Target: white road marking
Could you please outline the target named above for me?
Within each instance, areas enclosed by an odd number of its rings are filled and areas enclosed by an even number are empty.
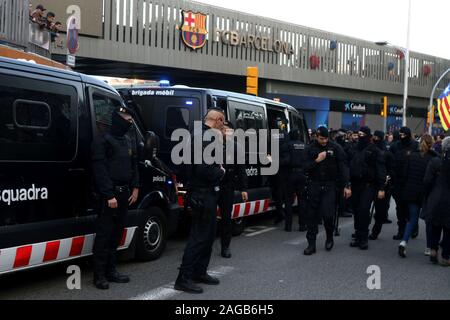
[[[131,298],[128,300],[165,300],[175,296],[182,293],[182,291],[178,291],[173,288],[175,283],[173,282],[168,284],[167,284],[149,291],[140,295]],[[221,266],[207,271],[209,274],[215,277],[220,278],[232,272],[236,268],[228,266]]]
[[[271,227],[273,228],[269,228],[261,230],[256,232],[251,233],[244,235],[247,237],[251,237],[265,233],[278,229],[275,227]]]

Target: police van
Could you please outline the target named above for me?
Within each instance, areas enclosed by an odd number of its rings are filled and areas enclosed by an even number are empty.
[[[31,268],[91,255],[96,231],[96,218],[100,208],[99,197],[93,185],[91,167],[91,145],[93,138],[109,128],[112,110],[125,104],[115,89],[98,79],[73,72],[6,58],[0,58],[0,274]],[[119,249],[129,249],[129,254],[145,261],[158,258],[164,250],[167,238],[174,229],[180,209],[176,195],[176,187],[169,169],[157,157],[157,138],[145,130],[136,121],[129,133],[139,165],[141,184],[138,201],[130,209]]]
[[[180,188],[180,194],[186,184],[185,166],[175,166],[171,160],[171,150],[178,142],[170,140],[175,129],[183,128],[192,132],[194,125],[194,121],[201,121],[209,108],[221,108],[225,113],[227,121],[231,122],[234,128],[246,130],[251,129],[277,129],[277,118],[284,117],[289,121],[288,130],[300,129],[300,138],[306,143],[310,142],[304,115],[288,104],[249,95],[211,89],[191,88],[184,86],[166,86],[161,87],[147,86],[140,85],[116,88],[124,99],[128,107],[136,111],[145,130],[152,130],[160,137],[160,154],[163,161],[169,165],[176,175]],[[273,210],[273,204],[271,198],[270,177],[261,175],[261,165],[249,165],[246,170],[249,184],[249,199],[248,203],[242,203],[238,193],[236,193],[232,216],[234,224],[233,231],[235,235],[240,234],[244,229],[244,223],[243,218]],[[179,203],[183,205],[183,197],[181,193]]]

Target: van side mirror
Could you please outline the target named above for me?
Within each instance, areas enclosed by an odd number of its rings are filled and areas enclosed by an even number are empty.
[[[145,138],[144,153],[144,158],[148,160],[151,160],[156,158],[159,152],[159,138],[154,132],[150,131],[149,130],[146,134]]]

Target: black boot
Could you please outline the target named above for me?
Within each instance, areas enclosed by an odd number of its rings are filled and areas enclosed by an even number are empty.
[[[120,283],[126,283],[130,282],[130,278],[126,275],[120,274],[120,273],[116,271],[113,271],[106,274],[106,278],[109,282]]]
[[[222,257],[227,259],[231,258],[232,255],[231,254],[229,247],[223,247],[221,251],[221,255]]]
[[[367,236],[359,240],[359,249],[362,250],[368,250],[369,245],[368,244],[368,240]]]
[[[326,237],[325,248],[327,252],[331,251],[334,246],[333,231],[334,230],[326,230]]]
[[[327,237],[326,244],[325,242],[325,247],[326,251],[331,251],[334,246],[334,241],[332,235],[331,237]]]
[[[308,246],[304,251],[304,255],[309,256],[310,256],[316,253],[316,245],[315,240],[308,240]]]
[[[360,246],[360,240],[356,237],[351,239],[353,240],[351,241],[350,246],[351,247],[355,248]]]
[[[203,289],[199,286],[198,286],[190,279],[180,274],[177,279],[174,286],[174,289],[179,291],[183,291],[188,293],[199,294],[203,293]]]
[[[101,275],[99,276],[95,276],[94,274],[94,281],[93,281],[96,288],[102,290],[108,290],[109,288],[109,284],[105,276]]]
[[[377,234],[372,231],[373,232],[369,235],[368,239],[369,237],[369,240],[377,240],[378,238],[378,234]]]
[[[393,235],[393,240],[403,240],[404,233],[406,228],[406,225],[398,225],[398,231],[396,235],[394,237]]]

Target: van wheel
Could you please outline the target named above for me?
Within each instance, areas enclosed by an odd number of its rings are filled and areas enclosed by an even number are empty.
[[[242,234],[244,232],[245,228],[245,220],[242,218],[238,218],[240,219],[233,219],[232,222],[232,235],[234,236],[238,236]]]
[[[136,258],[141,261],[149,261],[158,259],[164,250],[167,242],[168,233],[167,226],[167,219],[163,211],[157,207],[151,207],[143,212],[145,212],[140,219],[140,222],[137,234],[136,254]]]

